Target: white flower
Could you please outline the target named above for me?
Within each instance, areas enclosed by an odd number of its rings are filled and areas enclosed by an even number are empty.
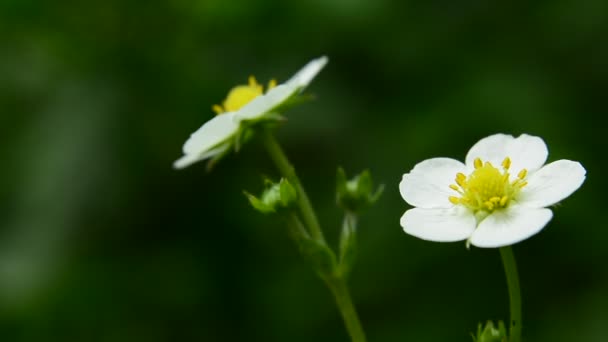
[[[516,138],[510,135],[498,134],[483,138],[469,150],[464,164],[459,161],[448,158],[435,158],[426,160],[416,165],[413,170],[404,175],[399,187],[403,199],[415,208],[408,210],[401,218],[400,223],[406,233],[425,240],[444,242],[465,241],[478,247],[494,248],[515,244],[539,232],[552,219],[552,210],[545,208],[566,198],[581,186],[585,179],[586,171],[580,163],[568,160],[560,160],[544,165],[548,155],[547,147],[541,138],[524,134]]]
[[[179,169],[184,168],[196,162],[222,154],[230,149],[234,144],[244,126],[253,124],[270,118],[280,110],[282,106],[295,96],[302,92],[325,65],[329,60],[324,56],[313,60],[306,65],[285,83],[276,86],[276,81],[271,80],[268,85],[268,91],[264,93],[262,85],[258,84],[255,78],[251,76],[247,85],[241,85],[233,87],[222,104],[213,106],[213,110],[217,113],[215,117],[203,124],[184,144],[183,149],[184,156],[176,161],[173,165]]]

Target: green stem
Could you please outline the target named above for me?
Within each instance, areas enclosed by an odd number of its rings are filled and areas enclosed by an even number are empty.
[[[344,216],[339,245],[340,259],[339,257],[340,276],[346,278],[350,272],[354,264],[356,258],[357,242],[356,234],[357,216],[354,212],[346,211]]]
[[[264,144],[270,156],[283,176],[295,187],[298,194],[298,205],[303,219],[310,232],[311,237],[321,244],[326,245],[326,243],[316,215],[308,197],[293,167],[290,163],[282,149],[270,131],[266,130],[263,134],[263,138]],[[331,277],[322,277],[334,296],[338,307],[345,323],[346,328],[353,342],[366,342],[365,335],[351,297],[344,277],[338,275]],[[306,236],[307,233],[296,215],[289,216],[292,228],[292,232],[301,236]]]
[[[310,237],[308,232],[303,225],[301,221],[295,213],[291,212],[287,217],[287,221],[290,232],[292,236],[296,241],[303,238],[309,239]]]
[[[317,218],[307,195],[296,173],[294,168],[290,163],[282,149],[270,131],[265,131],[263,134],[263,140],[267,151],[281,173],[296,189],[298,196],[298,205],[305,223],[310,230],[310,233],[313,238],[319,242],[325,244],[325,240]]]
[[[346,282],[344,278],[336,278],[338,279],[328,280],[327,283],[333,294],[346,326],[348,332],[351,338],[352,342],[366,342],[366,337],[350,295]]]
[[[519,279],[514,255],[510,246],[500,248],[500,252],[502,259],[507,281],[510,300],[510,325],[509,342],[521,342],[522,318],[521,299]]]

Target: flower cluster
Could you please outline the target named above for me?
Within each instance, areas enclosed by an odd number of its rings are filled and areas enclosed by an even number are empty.
[[[404,174],[399,186],[402,198],[414,208],[407,210],[401,218],[400,223],[406,233],[425,240],[447,242],[466,240],[466,244],[484,248],[500,248],[509,288],[511,317],[509,335],[503,322],[480,324],[472,340],[478,342],[519,342],[521,335],[521,298],[515,260],[509,246],[526,239],[541,231],[552,218],[553,212],[548,208],[569,196],[582,185],[586,177],[586,171],[580,163],[568,160],[559,160],[545,165],[548,155],[547,146],[541,138],[525,134],[516,137],[504,134],[495,134],[479,141],[469,150],[464,163],[450,158],[433,158],[420,162],[408,173]],[[202,160],[211,159],[211,165],[261,131],[265,147],[283,177],[277,184],[266,180],[266,187],[258,197],[245,192],[250,204],[258,211],[265,214],[277,214],[287,222],[290,232],[300,251],[330,288],[335,297],[353,341],[366,341],[346,286],[346,280],[353,266],[357,250],[357,221],[359,213],[374,204],[382,194],[383,185],[374,190],[371,174],[366,170],[349,180],[341,167],[337,172],[336,201],[344,211],[344,218],[339,244],[339,255],[327,243],[313,208],[295,171],[268,128],[283,120],[281,113],[289,106],[301,99],[300,95],[327,63],[327,57],[321,57],[310,62],[282,85],[273,80],[269,81],[266,88],[251,75],[247,84],[232,88],[222,103],[211,107],[217,115],[192,134],[183,146],[183,156],[174,163],[175,168],[180,169]]]
[[[401,225],[406,233],[425,240],[448,242],[465,240],[475,246],[488,248],[512,245],[540,232],[552,217],[552,211],[546,208],[566,198],[581,186],[585,179],[586,171],[580,163],[568,160],[560,160],[544,165],[549,151],[541,138],[524,134],[516,138],[510,135],[497,134],[485,138],[474,145],[467,154],[465,163],[449,158],[435,158],[426,160],[418,164],[408,173],[404,175],[399,187],[403,199],[415,208],[408,210],[401,218]]]

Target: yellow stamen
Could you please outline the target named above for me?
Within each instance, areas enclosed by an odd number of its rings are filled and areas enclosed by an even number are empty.
[[[527,169],[522,169],[518,174],[518,178],[522,180],[527,176]]]
[[[451,196],[448,198],[451,203],[455,204],[459,204],[460,200],[459,198],[454,196]]]
[[[247,85],[239,85],[232,88],[221,105],[216,105],[212,106],[212,110],[217,114],[236,111],[257,97],[264,93],[264,87],[258,83],[254,76],[249,76]],[[268,89],[274,88],[277,84],[276,80],[273,79],[268,82]]]
[[[475,212],[479,211],[490,212],[509,206],[510,202],[518,196],[520,190],[528,184],[524,180],[527,174],[525,169],[519,172],[518,177],[515,181],[511,182],[508,170],[512,163],[510,158],[506,156],[501,164],[502,168],[495,167],[488,161],[484,162],[479,158],[474,159],[474,165],[475,169],[467,177],[462,173],[457,173],[455,179],[457,185],[451,184],[449,188],[457,192],[461,196],[448,196],[450,202],[456,205],[462,205],[471,209]]]
[[[463,173],[457,173],[456,177],[455,179],[456,183],[462,187],[465,185],[466,177]]]
[[[475,169],[478,169],[482,167],[483,165],[483,163],[481,159],[480,158],[476,158],[474,161],[474,165]]]
[[[277,86],[277,82],[276,79],[271,79],[268,83],[268,90],[270,90],[276,87]]]
[[[500,206],[503,207],[505,206],[509,199],[509,197],[505,196],[503,196],[500,200]]]
[[[491,201],[487,201],[484,203],[487,209],[491,211],[494,209],[494,203],[490,202]]]
[[[218,113],[218,115],[223,113],[224,111],[222,106],[218,105],[214,105],[213,104],[212,109],[217,115]]]
[[[255,88],[259,86],[260,86],[257,81],[255,77],[252,75],[250,75],[248,79],[248,83],[249,87]]]

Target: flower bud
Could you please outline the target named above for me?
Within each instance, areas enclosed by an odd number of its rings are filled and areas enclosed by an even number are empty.
[[[476,336],[473,336],[473,342],[506,342],[508,341],[506,329],[503,321],[498,321],[498,328],[495,327],[493,321],[487,321],[485,326],[482,330],[482,323],[479,322]]]
[[[264,214],[275,213],[279,210],[289,208],[294,204],[297,197],[297,193],[295,189],[286,179],[282,178],[279,183],[274,183],[270,181],[266,181],[266,189],[264,190],[259,198],[252,195],[246,192],[245,193],[251,205],[258,211]]]
[[[346,210],[354,212],[358,212],[365,209],[375,203],[381,195],[384,189],[383,185],[379,186],[374,193],[373,190],[373,183],[371,173],[367,170],[364,171],[350,180],[347,180],[344,170],[342,168],[338,168],[337,175],[337,202],[339,206]]]

